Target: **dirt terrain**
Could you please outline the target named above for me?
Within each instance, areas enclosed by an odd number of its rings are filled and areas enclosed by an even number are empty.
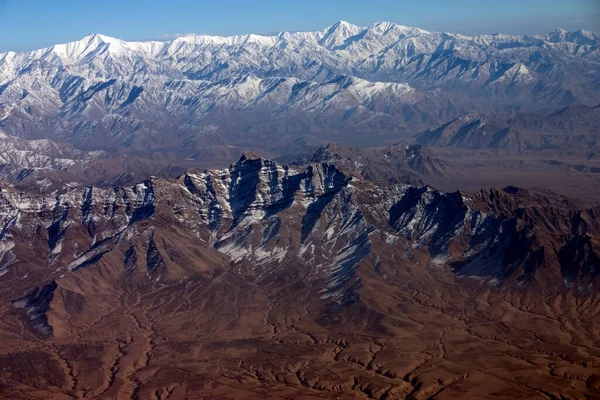
[[[372,270],[359,275],[373,288],[359,291],[362,303],[324,321],[314,317],[320,313],[306,288],[301,296],[292,292],[302,289],[290,281],[288,290],[258,289],[230,270],[210,280],[191,280],[144,294],[133,292],[115,293],[96,316],[71,315],[70,326],[55,325],[56,336],[51,340],[36,339],[23,325],[3,321],[2,394],[4,398],[182,398],[343,398],[354,399],[379,398],[501,398],[594,398],[600,394],[600,356],[597,318],[598,304],[589,301],[578,304],[561,295],[548,305],[535,306],[538,301],[455,284],[448,278],[422,285],[402,283],[407,277],[400,265],[382,269],[379,274]],[[79,280],[93,279],[95,274],[87,271]],[[404,266],[414,277],[415,267]]]

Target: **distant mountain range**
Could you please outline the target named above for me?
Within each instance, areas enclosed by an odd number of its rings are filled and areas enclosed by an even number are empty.
[[[594,106],[573,105],[550,113],[527,113],[495,114],[487,115],[475,113],[462,116],[445,124],[438,128],[420,133],[416,138],[416,142],[422,145],[432,147],[449,147],[467,149],[491,149],[522,152],[529,151],[552,150],[562,152],[572,151],[585,152],[593,152],[597,150],[600,142],[600,105]]]
[[[48,138],[86,150],[108,150],[135,152],[151,150],[192,152],[214,145],[238,145],[247,147],[266,142],[274,150],[307,133],[359,145],[366,138],[382,141],[431,129],[472,112],[490,112],[555,110],[576,103],[592,106],[600,103],[600,34],[584,31],[569,32],[558,30],[545,35],[519,36],[496,34],[471,37],[456,34],[431,32],[389,23],[360,27],[342,21],[321,31],[293,33],[283,32],[274,36],[243,35],[230,37],[188,36],[165,42],[127,42],[101,35],[90,35],[78,41],[29,52],[0,54],[0,125],[8,134],[31,139]]]

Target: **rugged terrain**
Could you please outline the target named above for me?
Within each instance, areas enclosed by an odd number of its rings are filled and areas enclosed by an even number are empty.
[[[91,35],[74,42],[28,52],[0,54],[0,121],[1,179],[22,188],[35,186],[45,193],[61,193],[76,183],[107,188],[134,184],[152,176],[173,178],[192,168],[222,168],[234,162],[243,151],[254,151],[285,163],[307,161],[318,147],[337,142],[340,154],[366,167],[354,166],[354,171],[369,179],[389,179],[407,183],[430,183],[444,190],[466,189],[474,191],[486,186],[545,187],[593,205],[600,194],[597,178],[600,165],[598,154],[600,83],[599,35],[594,32],[557,30],[543,35],[518,36],[498,34],[473,36],[434,32],[383,22],[365,28],[342,21],[320,31],[225,37],[187,36],[164,42],[128,42],[102,35]],[[422,145],[414,161],[393,146]],[[392,169],[385,155],[396,161]]]
[[[389,23],[379,23],[365,28],[340,22],[321,31],[292,33],[284,32],[273,36],[245,35],[229,37],[187,36],[164,42],[127,42],[102,35],[90,35],[78,41],[29,52],[0,54],[0,123],[7,134],[30,139],[44,138],[68,143],[81,150],[106,150],[132,153],[142,151],[178,151],[190,155],[209,146],[234,145],[247,149],[259,145],[267,151],[281,154],[281,150],[300,137],[308,135],[348,145],[373,145],[437,127],[469,112],[544,111],[574,104],[593,106],[600,103],[600,35],[585,31],[569,32],[558,30],[545,35],[517,36],[499,34],[470,37],[457,34],[432,32]]]
[[[600,137],[600,106],[571,105],[556,111],[541,113],[510,113],[493,114],[471,113],[453,120],[434,129],[430,129],[415,135],[414,141],[440,161],[453,168],[440,167],[446,171],[442,179],[433,175],[427,177],[426,182],[446,190],[466,189],[475,190],[485,186],[501,187],[509,185],[550,189],[568,196],[574,200],[597,204],[600,170],[600,158],[598,154],[598,145]]]
[[[600,35],[590,32],[557,30],[544,35],[518,36],[497,34],[471,37],[383,23],[361,28],[343,21],[321,31],[226,37],[187,36],[164,42],[129,42],[94,34],[78,41],[29,52],[0,54],[0,398],[204,399],[325,398],[350,399],[567,399],[600,398],[600,197],[598,147],[600,131]]]
[[[0,396],[8,398],[340,398],[355,399],[496,398],[592,398],[600,396],[599,280],[600,250],[600,208],[579,208],[563,197],[547,192],[513,188],[444,193],[427,186],[368,180],[332,147],[321,150],[304,165],[283,166],[248,153],[226,170],[189,171],[176,179],[153,178],[128,188],[73,187],[59,196],[45,196],[4,185],[1,192],[2,244],[0,291],[0,366]]]

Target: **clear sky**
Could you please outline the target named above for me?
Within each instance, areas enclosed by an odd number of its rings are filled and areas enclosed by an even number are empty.
[[[446,31],[466,34],[489,33],[544,33],[558,27],[570,30],[585,29],[600,31],[600,0],[210,0],[0,0],[0,51],[22,51],[77,40],[90,33],[99,33],[127,40],[159,39],[185,33],[224,35],[247,33],[269,34],[284,30],[295,31],[323,29],[341,19],[359,25],[369,25],[375,22],[386,21],[437,31]]]

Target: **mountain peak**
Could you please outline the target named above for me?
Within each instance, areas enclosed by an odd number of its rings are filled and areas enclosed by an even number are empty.
[[[329,49],[342,45],[347,39],[360,33],[363,28],[357,26],[345,21],[340,21],[325,30],[323,35],[319,42],[323,46]]]
[[[322,146],[313,153],[309,161],[313,163],[330,162],[341,159],[341,157],[336,153],[339,151],[339,147],[335,143],[331,142],[326,145],[327,146]]]
[[[241,156],[239,161],[242,162],[248,160],[256,160],[261,159],[260,155],[258,153],[249,151],[245,151]]]
[[[107,43],[105,44],[116,43],[121,42],[121,40],[105,35],[97,33],[90,33],[90,34],[81,39],[79,42],[90,43]]]
[[[51,48],[53,53],[65,62],[69,63],[78,61],[90,53],[102,46],[109,45],[120,45],[126,43],[121,40],[100,34],[89,34],[78,41],[56,45]]]
[[[384,34],[391,30],[392,29],[398,25],[388,22],[379,22],[372,25],[371,25],[370,29],[375,32],[380,34]]]
[[[600,40],[600,36],[593,32],[582,29],[575,31],[569,31],[562,29],[555,29],[548,34],[547,37],[550,42],[570,42],[582,45],[597,45]]]
[[[378,22],[370,26],[369,30],[378,34],[384,35],[390,33],[404,33],[404,34],[413,32],[414,33],[428,33],[428,31],[423,30],[419,28],[402,25],[397,24],[390,22],[382,21],[384,22]]]
[[[337,36],[341,36],[346,38],[350,37],[359,33],[363,28],[345,21],[340,21],[327,28],[326,31],[325,37],[334,35]]]
[[[330,28],[334,28],[336,29],[340,28],[349,29],[357,28],[359,27],[355,25],[343,20],[340,20],[330,27]]]

